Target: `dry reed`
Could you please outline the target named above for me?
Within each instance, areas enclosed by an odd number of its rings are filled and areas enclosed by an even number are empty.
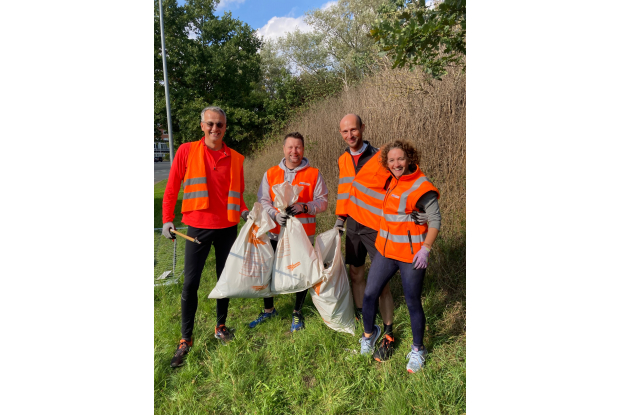
[[[338,178],[337,159],[347,147],[339,133],[339,122],[346,113],[358,113],[366,126],[364,138],[377,147],[397,139],[411,140],[421,155],[421,168],[441,193],[440,202],[442,225],[439,239],[427,275],[435,280],[445,311],[444,321],[438,323],[437,333],[454,335],[464,330],[465,300],[465,239],[466,153],[466,101],[465,74],[458,69],[453,69],[440,81],[430,80],[418,72],[385,68],[360,84],[343,92],[339,95],[318,103],[292,121],[284,132],[299,131],[306,137],[305,155],[313,166],[318,168],[326,180],[329,191],[329,206],[327,212],[317,215],[317,234],[333,227]],[[249,157],[245,163],[247,192],[256,192],[265,171],[283,158],[281,140],[258,154]],[[401,284],[392,282],[392,289],[396,298]]]

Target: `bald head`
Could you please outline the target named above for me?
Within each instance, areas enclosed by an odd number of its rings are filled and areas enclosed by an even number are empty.
[[[348,114],[340,121],[340,134],[349,146],[351,151],[359,151],[363,145],[363,134],[365,127],[358,115],[354,114]]]
[[[343,122],[343,121],[347,120],[349,122],[353,121],[354,122],[355,122],[357,128],[360,128],[363,124],[361,118],[356,114],[351,113],[346,115],[345,116],[341,121],[341,126]]]

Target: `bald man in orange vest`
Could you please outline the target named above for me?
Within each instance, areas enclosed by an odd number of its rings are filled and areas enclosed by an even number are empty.
[[[175,207],[179,190],[182,182],[184,187],[182,207],[182,222],[188,226],[187,235],[198,239],[202,244],[185,243],[185,276],[181,300],[182,326],[182,337],[171,362],[171,367],[181,366],[193,343],[193,332],[195,316],[198,304],[198,291],[201,275],[212,244],[215,250],[216,268],[216,278],[219,279],[231,248],[237,236],[237,227],[240,217],[246,220],[249,213],[243,198],[244,187],[243,156],[222,142],[226,129],[226,115],[221,108],[213,106],[204,109],[201,114],[201,128],[205,135],[201,140],[182,144],[179,148],[172,164],[163,200],[162,214],[164,223],[162,234],[171,240],[175,237],[170,231],[175,228],[173,224]],[[223,343],[230,341],[235,335],[225,326],[228,310],[229,298],[216,299],[216,318],[215,337]]]

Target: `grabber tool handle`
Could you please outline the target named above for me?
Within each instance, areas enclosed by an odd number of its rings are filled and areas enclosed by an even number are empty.
[[[173,229],[171,229],[170,232],[174,233],[174,234],[183,238],[191,242],[196,242],[194,243],[200,244],[200,242],[195,238],[190,237],[180,232]]]

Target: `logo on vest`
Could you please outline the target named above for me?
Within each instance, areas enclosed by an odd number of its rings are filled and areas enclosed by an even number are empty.
[[[300,262],[297,262],[297,263],[287,266],[286,268],[292,271],[295,268],[300,265]]]
[[[302,182],[299,183],[302,185],[310,186],[310,183]]]
[[[400,197],[400,196],[393,194],[391,194],[391,198],[392,197],[399,199]]]

